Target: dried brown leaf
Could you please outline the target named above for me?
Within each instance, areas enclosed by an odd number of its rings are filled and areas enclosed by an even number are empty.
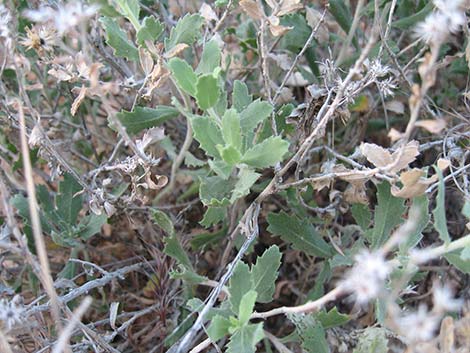
[[[290,27],[279,25],[270,25],[269,28],[273,36],[277,37],[283,35],[292,29],[294,27]]]
[[[360,147],[361,152],[367,159],[371,163],[377,167],[383,168],[389,165],[393,162],[392,156],[389,151],[378,145],[369,143],[362,143]]]
[[[240,0],[240,5],[246,14],[253,19],[259,20],[265,17],[265,15],[263,10],[256,1],[252,0]]]
[[[350,204],[359,203],[367,205],[369,201],[367,197],[365,184],[366,180],[362,180],[358,181],[354,181],[349,184],[344,193],[344,200]]]
[[[419,154],[419,143],[414,140],[408,143],[407,145],[402,148],[403,152],[400,151],[400,149],[396,151],[392,154],[392,158],[394,162],[394,167],[390,169],[390,172],[397,172],[407,167],[410,163],[414,161]]]
[[[82,86],[78,95],[72,104],[71,109],[71,115],[74,116],[75,116],[76,113],[81,104],[86,96],[87,88],[86,86],[82,85]]]
[[[403,133],[400,132],[394,128],[391,128],[387,136],[390,138],[391,142],[394,142],[402,138],[403,137]]]
[[[440,158],[439,159],[437,162],[437,164],[438,168],[442,171],[444,171],[450,166],[451,162],[448,159]]]
[[[139,54],[140,64],[145,74],[145,75],[149,75],[153,69],[154,63],[152,56],[149,52],[149,51],[142,47],[140,47],[139,50]]]
[[[401,189],[394,185],[392,187],[391,192],[393,196],[403,198],[412,198],[418,196],[423,195],[430,184],[434,183],[438,179],[437,175],[433,175],[432,177],[428,178],[422,178],[426,173],[422,170],[415,168],[414,169],[401,173],[400,180],[403,185]]]
[[[298,0],[283,0],[281,6],[279,10],[276,14],[278,16],[283,16],[297,11],[303,8],[303,4]]]
[[[415,126],[423,128],[431,133],[436,134],[440,133],[441,131],[445,129],[446,125],[446,121],[443,119],[428,119],[426,120],[422,120],[415,122]]]
[[[219,19],[218,18],[215,12],[210,5],[204,2],[201,6],[199,12],[204,19],[208,22],[212,21],[216,21]]]
[[[174,46],[174,47],[164,54],[164,57],[167,59],[174,57],[178,55],[185,49],[189,47],[187,44],[183,43],[179,43]]]

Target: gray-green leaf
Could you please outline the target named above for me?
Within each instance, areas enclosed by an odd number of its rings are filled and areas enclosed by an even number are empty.
[[[192,68],[187,62],[179,58],[172,58],[168,63],[171,72],[173,77],[175,78],[178,85],[181,89],[192,96],[196,96],[196,91],[197,77]]]
[[[258,302],[265,303],[272,301],[275,288],[275,282],[277,278],[282,255],[277,246],[273,245],[263,253],[262,257],[258,257],[256,264],[251,268],[251,280],[253,285],[252,288],[258,293],[257,300]]]
[[[151,41],[152,43],[156,41],[160,37],[164,30],[163,25],[156,19],[152,16],[147,16],[149,17],[145,17],[142,23],[142,27],[138,31],[136,35],[136,40],[139,45],[145,45],[145,40]]]
[[[196,74],[212,74],[217,67],[219,67],[221,58],[221,52],[216,40],[213,39],[205,44],[201,60],[196,70]]]
[[[244,134],[250,133],[257,127],[259,123],[263,122],[267,117],[269,117],[273,110],[273,107],[267,102],[261,101],[258,99],[247,106],[241,113],[241,128]]]
[[[173,48],[177,44],[182,43],[190,45],[198,38],[200,37],[200,29],[204,21],[203,17],[198,14],[188,14],[181,18],[178,22],[175,27],[171,30],[169,38],[165,42],[165,49],[168,51]]]
[[[137,106],[132,112],[122,111],[116,114],[116,116],[125,128],[128,133],[133,134],[137,133],[147,128],[157,127],[166,121],[178,116],[179,113],[177,109],[169,106],[158,106],[154,108],[143,107]]]
[[[227,353],[254,353],[256,350],[256,345],[264,336],[262,323],[246,325],[242,327],[238,330],[230,337],[230,341],[227,346]]]
[[[451,242],[450,236],[448,232],[447,225],[445,203],[445,186],[443,178],[442,172],[439,168],[435,168],[437,173],[439,177],[438,191],[436,199],[436,206],[432,213],[433,213],[434,223],[435,228],[438,232],[441,239],[447,244]]]
[[[138,50],[128,39],[126,34],[119,26],[114,19],[107,17],[102,17],[100,20],[104,27],[106,34],[106,43],[114,49],[114,55],[125,58],[129,60],[135,61],[139,61],[139,54]]]
[[[219,157],[219,153],[216,146],[224,143],[222,135],[220,129],[214,121],[210,118],[205,116],[195,117],[191,119],[191,123],[193,130],[195,139],[198,141],[202,149],[204,149],[207,154],[213,157]]]
[[[238,112],[242,112],[252,101],[252,97],[249,93],[248,88],[244,82],[237,80],[234,82],[234,86],[232,96],[232,105],[237,111]]]
[[[271,136],[260,143],[247,150],[242,158],[242,162],[250,166],[257,168],[264,168],[268,167],[273,166],[278,162],[282,161],[283,157],[288,151],[289,143],[278,136],[275,137]]]
[[[268,231],[273,234],[278,235],[285,241],[291,244],[296,249],[304,252],[310,255],[322,257],[329,257],[333,254],[331,248],[309,222],[305,220],[300,220],[294,216],[291,216],[283,212],[277,214],[273,213],[270,213],[267,218],[269,224]]]
[[[211,74],[207,74],[199,77],[197,81],[196,88],[196,92],[195,96],[197,101],[198,106],[203,110],[206,110],[214,106],[217,102],[219,98],[221,91],[216,78]]]

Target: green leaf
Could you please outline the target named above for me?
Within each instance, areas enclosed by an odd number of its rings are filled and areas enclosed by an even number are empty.
[[[242,168],[240,172],[231,197],[231,203],[235,202],[236,200],[249,194],[250,189],[262,174],[257,173],[250,169],[246,168]]]
[[[238,149],[231,145],[223,147],[221,145],[217,145],[217,147],[222,158],[228,165],[232,166],[238,164],[240,161],[242,156]]]
[[[371,213],[368,206],[363,204],[358,203],[354,203],[351,208],[352,214],[357,224],[365,231],[368,229],[371,221]]]
[[[203,17],[198,14],[187,14],[179,20],[175,27],[171,30],[169,38],[165,42],[165,49],[168,51],[173,48],[177,44],[182,43],[190,45],[193,44],[196,39],[200,37],[200,29],[204,21]]]
[[[273,110],[273,107],[267,102],[262,101],[258,99],[247,106],[241,113],[241,128],[244,135],[253,131],[257,127],[259,123],[263,122],[267,117],[269,117]]]
[[[303,352],[310,353],[329,353],[328,344],[325,337],[325,331],[320,322],[316,320],[312,315],[296,314],[289,314],[288,316],[289,320],[293,322],[296,327],[296,331],[301,339]]]
[[[208,207],[205,213],[203,218],[200,222],[200,224],[207,228],[222,221],[226,218],[226,213],[227,211],[225,207]]]
[[[154,108],[141,107],[137,106],[132,112],[122,111],[116,114],[116,116],[125,128],[128,133],[135,134],[147,128],[150,128],[158,126],[171,119],[178,116],[179,112],[175,108],[168,106],[158,106]]]
[[[329,10],[342,29],[348,34],[353,20],[351,13],[349,9],[343,0],[329,0]]]
[[[70,225],[74,225],[76,223],[78,215],[82,207],[82,195],[74,195],[78,192],[82,190],[82,188],[74,178],[69,173],[65,173],[63,180],[59,184],[59,191],[56,197],[57,212],[59,213],[63,221]]]
[[[219,67],[221,59],[221,52],[216,40],[213,39],[205,44],[201,60],[196,70],[196,74],[212,74],[217,67]]]
[[[274,213],[270,213],[267,218],[269,224],[268,231],[273,234],[278,235],[285,241],[291,244],[296,249],[310,255],[321,257],[329,257],[333,254],[331,248],[309,222],[305,220],[299,220],[296,216],[291,216],[284,212],[276,214]]]
[[[210,177],[202,178],[201,181],[199,190],[200,198],[204,205],[209,206],[221,207],[222,206],[228,206],[230,203],[230,196],[232,192],[234,185],[234,180],[225,180],[218,176],[214,176]]]
[[[203,110],[206,110],[214,106],[217,102],[219,98],[221,91],[216,78],[211,74],[207,74],[199,77],[197,81],[196,88],[196,92],[195,96],[197,101],[198,106]]]
[[[193,130],[195,139],[198,141],[202,149],[209,155],[213,157],[219,157],[219,153],[216,146],[224,144],[222,134],[220,129],[214,121],[215,120],[205,116],[200,117],[195,117],[191,119],[191,123]]]
[[[229,294],[230,292],[229,300],[232,312],[235,314],[238,314],[241,300],[245,293],[246,293],[252,289],[252,284],[250,280],[250,273],[248,265],[240,261],[235,268],[234,272],[229,281]]]
[[[210,167],[217,175],[218,176],[224,180],[228,180],[231,176],[233,168],[233,165],[230,165],[223,160],[214,160],[210,159],[209,158],[208,163]]]
[[[227,353],[254,353],[256,350],[256,344],[264,337],[263,326],[262,322],[257,324],[246,325],[242,327],[238,330],[230,337],[230,341],[227,346]]]
[[[185,265],[179,264],[177,270],[171,271],[169,276],[173,279],[179,279],[183,280],[186,284],[190,284],[192,285],[199,284],[203,282],[208,280],[207,277],[201,276],[197,274],[197,273],[190,269]]]
[[[92,214],[82,219],[78,227],[79,231],[77,234],[78,237],[84,240],[88,239],[92,236],[100,232],[102,227],[107,221],[107,217],[105,213],[103,213],[99,215]]]
[[[164,253],[169,256],[173,258],[186,269],[193,271],[193,268],[189,258],[186,252],[185,252],[176,235],[172,235],[164,238],[165,247],[164,248]]]
[[[248,88],[244,82],[237,80],[235,81],[234,82],[234,86],[232,94],[232,105],[236,110],[238,112],[242,112],[252,101],[252,97],[249,93]]]
[[[246,293],[243,296],[240,302],[239,309],[238,317],[239,323],[242,326],[246,325],[249,322],[251,314],[252,314],[257,297],[257,292],[253,290],[251,290]]]
[[[265,251],[261,257],[258,257],[256,264],[251,269],[251,274],[252,288],[258,293],[257,302],[266,303],[272,301],[275,288],[275,284],[278,274],[278,270],[281,264],[281,259],[282,255],[277,246],[273,245]]]
[[[324,329],[326,329],[343,325],[349,321],[350,319],[348,315],[340,313],[336,307],[333,307],[329,312],[323,311],[321,311],[315,315],[316,320],[320,322]]]
[[[468,251],[468,247],[461,250],[455,251],[447,254],[445,255],[444,256],[448,262],[457,268],[457,269],[466,274],[470,274],[470,261],[467,259],[465,259],[466,256],[464,252]]]
[[[210,325],[207,330],[208,335],[213,342],[215,342],[227,335],[228,335],[231,324],[230,320],[226,318],[219,315],[216,315],[212,320]]]
[[[145,45],[145,40],[151,41],[152,43],[156,41],[160,37],[164,30],[163,25],[153,16],[145,17],[142,23],[142,27],[138,31],[136,35],[136,40],[139,45]]]
[[[136,30],[139,30],[140,26],[139,21],[140,6],[138,0],[116,0],[118,7],[119,12],[129,20],[133,25]]]
[[[227,145],[231,145],[239,151],[241,150],[242,140],[240,121],[240,117],[238,113],[234,109],[230,109],[225,112],[222,118],[222,133],[224,140]]]
[[[175,235],[175,231],[173,223],[168,215],[162,211],[157,209],[153,209],[151,210],[154,224],[155,224],[165,231],[168,235],[172,236]]]
[[[250,166],[258,168],[264,168],[268,167],[273,166],[278,162],[282,161],[283,157],[288,151],[289,143],[278,136],[274,137],[270,137],[246,151],[242,159],[242,162]]]
[[[119,26],[114,19],[107,17],[101,17],[100,20],[104,27],[106,34],[106,43],[114,49],[114,55],[125,58],[129,60],[135,61],[139,61],[139,55],[138,50],[128,39],[126,34]]]
[[[190,243],[193,250],[198,250],[208,246],[214,245],[218,244],[221,240],[227,237],[227,229],[228,228],[224,227],[217,231],[210,233],[197,234],[191,239]]]
[[[187,62],[179,58],[172,58],[168,63],[169,68],[179,87],[184,91],[192,96],[196,96],[196,91],[197,77],[192,68]]]
[[[417,245],[421,239],[423,230],[424,230],[429,222],[430,218],[429,213],[429,201],[427,195],[422,195],[413,199],[413,203],[411,207],[414,211],[409,213],[409,218],[411,214],[416,218],[415,227],[412,231],[407,237],[406,240],[399,244],[399,248],[402,253],[406,253],[409,250]]]
[[[437,230],[441,239],[447,244],[449,244],[451,240],[448,232],[447,225],[445,203],[445,186],[443,178],[442,172],[439,168],[435,168],[437,173],[439,177],[438,191],[436,199],[436,206],[432,213],[433,214],[434,224],[435,229]]]
[[[407,29],[415,25],[419,22],[423,21],[433,9],[434,7],[432,3],[433,2],[428,2],[421,10],[408,17],[402,18],[393,22],[392,21],[392,26],[401,29]]]
[[[374,249],[381,247],[387,240],[393,229],[403,221],[402,216],[405,210],[404,201],[403,199],[394,197],[390,191],[390,184],[383,182],[377,185],[377,205],[375,209],[374,223],[374,227],[370,234],[370,240]]]
[[[384,328],[367,327],[361,335],[358,344],[352,353],[372,353],[370,352],[379,353],[388,353],[388,340],[386,337],[386,333]]]

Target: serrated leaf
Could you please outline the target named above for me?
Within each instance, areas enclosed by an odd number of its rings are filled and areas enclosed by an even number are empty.
[[[82,190],[82,188],[74,178],[69,173],[65,173],[63,180],[59,184],[59,191],[56,197],[56,201],[57,211],[60,215],[63,221],[70,225],[74,225],[76,223],[78,215],[82,207],[82,195],[74,195],[78,192]]]
[[[462,255],[465,250],[465,248],[462,250],[456,251],[449,253],[445,255],[444,256],[448,262],[457,268],[457,269],[466,274],[470,274],[470,262],[468,259],[464,259],[463,260]]]
[[[295,314],[288,315],[289,320],[293,322],[296,327],[296,331],[301,339],[303,352],[310,353],[329,353],[328,344],[325,337],[325,331],[320,322],[316,320],[312,315]]]
[[[241,159],[241,154],[238,149],[231,145],[223,147],[220,145],[216,146],[218,147],[219,153],[222,158],[228,165],[232,166],[239,163]]]
[[[257,300],[258,302],[265,303],[272,301],[275,288],[275,282],[278,276],[278,270],[280,266],[282,254],[277,246],[273,245],[264,252],[262,256],[258,258],[255,265],[251,269],[251,274],[252,288],[258,293]]]
[[[175,235],[175,231],[173,223],[170,218],[167,214],[160,210],[154,209],[151,210],[152,214],[153,222],[162,229],[169,235],[171,236]]]
[[[252,324],[243,326],[232,335],[229,342],[227,346],[227,353],[254,353],[256,350],[256,345],[264,336],[262,322],[257,324]]]
[[[240,121],[240,117],[238,113],[233,109],[228,109],[225,113],[222,118],[222,133],[224,140],[227,145],[231,145],[239,151],[241,150],[242,139]]]
[[[340,326],[348,322],[350,319],[348,315],[340,313],[336,307],[335,307],[328,311],[329,312],[323,311],[318,312],[320,313],[315,314],[315,319],[319,321],[325,330],[326,329],[339,326]]]
[[[191,123],[193,130],[195,139],[198,141],[202,149],[209,155],[213,157],[219,157],[219,153],[216,146],[224,144],[222,134],[220,129],[217,125],[211,118],[204,116],[200,117],[195,117],[191,119]]]
[[[205,44],[202,55],[201,60],[196,70],[196,74],[212,74],[217,67],[219,67],[221,59],[221,53],[217,40],[213,39]]]
[[[232,173],[232,171],[234,167],[233,165],[230,165],[223,160],[214,160],[210,159],[209,158],[208,163],[210,167],[217,175],[218,176],[224,180],[228,180],[230,177]]]
[[[309,222],[305,220],[299,220],[296,216],[291,216],[284,212],[276,214],[274,213],[270,213],[267,218],[269,224],[268,231],[274,235],[278,235],[285,241],[291,244],[296,249],[310,255],[322,257],[329,257],[333,254],[331,248]]]
[[[202,276],[197,274],[197,273],[190,269],[185,265],[179,264],[177,269],[173,271],[170,272],[170,278],[175,279],[180,279],[184,281],[185,283],[194,285],[195,284],[199,284],[203,282],[208,280],[207,277]]]
[[[375,209],[374,222],[374,227],[370,234],[370,240],[373,248],[376,249],[383,245],[387,240],[390,235],[392,230],[403,221],[402,216],[406,208],[404,205],[404,200],[393,196],[390,190],[390,184],[383,182],[377,185],[377,205]]]
[[[436,201],[436,206],[432,213],[433,214],[434,226],[438,232],[441,239],[447,244],[449,244],[451,240],[448,232],[447,225],[445,203],[445,186],[442,172],[439,168],[435,168],[436,171],[439,177],[438,190]]]
[[[137,0],[115,0],[118,6],[118,9],[120,13],[124,16],[132,23],[136,30],[140,29],[139,18],[140,8],[139,1]]]
[[[213,342],[215,342],[227,335],[228,335],[229,331],[228,331],[231,324],[230,320],[226,318],[219,315],[216,315],[212,320],[210,325],[207,330],[208,335]]]
[[[135,134],[147,128],[150,128],[158,126],[171,119],[178,116],[179,113],[177,109],[169,106],[158,106],[154,108],[143,107],[137,106],[132,112],[122,111],[116,114],[116,116],[125,128],[128,133]]]
[[[138,62],[139,60],[139,54],[138,50],[128,39],[126,34],[119,26],[114,19],[107,17],[102,17],[100,20],[104,27],[106,34],[106,43],[114,49],[114,55]]]
[[[234,272],[229,281],[229,300],[231,307],[231,309],[234,314],[238,314],[239,310],[240,302],[244,294],[252,289],[252,284],[250,280],[250,273],[248,265],[240,261],[235,268]]]
[[[207,228],[222,221],[226,218],[226,213],[227,211],[225,207],[208,207],[205,213],[203,218],[199,223],[205,227]]]
[[[218,176],[209,177],[203,178],[202,177],[199,190],[200,198],[204,205],[209,206],[221,207],[222,206],[228,206],[230,203],[230,196],[232,192],[235,182],[229,179],[225,180]]]
[[[203,110],[206,110],[214,106],[217,102],[219,98],[221,91],[216,78],[211,74],[207,74],[199,77],[197,81],[196,88],[196,92],[195,96],[197,101],[198,106]]]
[[[257,293],[255,290],[251,290],[244,294],[240,302],[238,316],[239,324],[242,326],[246,325],[249,321],[251,314],[252,314],[257,297]]]
[[[247,106],[240,114],[241,121],[240,121],[243,134],[247,134],[255,130],[259,123],[263,122],[266,118],[270,116],[274,108],[267,102],[262,101],[258,99]]]
[[[142,22],[142,27],[138,31],[136,35],[136,40],[139,45],[145,45],[145,40],[151,41],[152,43],[156,41],[160,37],[164,30],[163,25],[153,16],[149,16],[144,18]]]
[[[238,180],[235,185],[233,191],[231,198],[232,203],[236,201],[236,200],[249,194],[250,189],[262,174],[257,173],[250,169],[246,168],[242,168],[238,176]]]
[[[173,235],[168,237],[168,236],[164,238],[165,247],[164,248],[164,253],[169,256],[175,259],[176,261],[187,269],[193,271],[192,265],[189,258],[187,254],[180,243],[179,239],[174,235]]]
[[[200,37],[200,29],[204,21],[203,17],[198,14],[187,14],[179,20],[175,27],[171,30],[169,38],[165,42],[165,49],[168,51],[173,48],[176,44],[182,43],[190,45],[193,44],[196,39]]]
[[[406,240],[399,244],[399,248],[402,253],[405,253],[409,250],[417,245],[421,239],[423,230],[424,230],[429,222],[430,218],[429,213],[429,201],[426,195],[422,195],[413,199],[413,203],[411,207],[415,207],[415,212],[409,212],[409,217],[412,213],[414,220],[415,227],[411,233],[407,236]]]
[[[353,352],[354,353],[372,353],[370,352],[379,353],[388,353],[388,340],[386,337],[386,333],[384,328],[367,327],[364,331],[359,338],[357,345]]]
[[[235,81],[234,82],[234,86],[232,94],[232,106],[235,108],[237,112],[241,112],[246,108],[252,103],[252,97],[249,93],[248,88],[244,82],[237,80]]]
[[[368,206],[363,204],[358,203],[354,203],[351,208],[352,214],[357,224],[365,231],[369,228],[370,223],[371,219],[372,216]]]
[[[192,68],[187,62],[179,58],[172,58],[168,63],[169,68],[179,87],[184,91],[192,96],[196,96],[196,91],[197,77]]]
[[[289,143],[278,136],[274,137],[270,137],[246,151],[242,159],[242,162],[250,166],[257,168],[264,168],[268,167],[273,166],[278,162],[282,161],[283,157],[288,151]]]

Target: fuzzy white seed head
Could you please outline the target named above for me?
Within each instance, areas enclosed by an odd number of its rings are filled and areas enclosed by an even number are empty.
[[[356,263],[349,272],[344,282],[344,284],[348,290],[352,291],[355,296],[356,300],[359,304],[364,304],[379,296],[384,286],[385,281],[389,274],[391,269],[382,254],[378,252],[374,252],[362,251],[355,257]]]
[[[425,305],[421,305],[416,312],[413,312],[402,315],[397,321],[398,326],[407,342],[411,343],[414,342],[420,342],[427,341],[433,338],[440,322],[440,316],[428,311]]]
[[[9,301],[5,299],[0,299],[0,320],[3,324],[6,329],[9,330],[16,324],[21,322],[24,311],[24,308],[13,301],[15,300]]]

